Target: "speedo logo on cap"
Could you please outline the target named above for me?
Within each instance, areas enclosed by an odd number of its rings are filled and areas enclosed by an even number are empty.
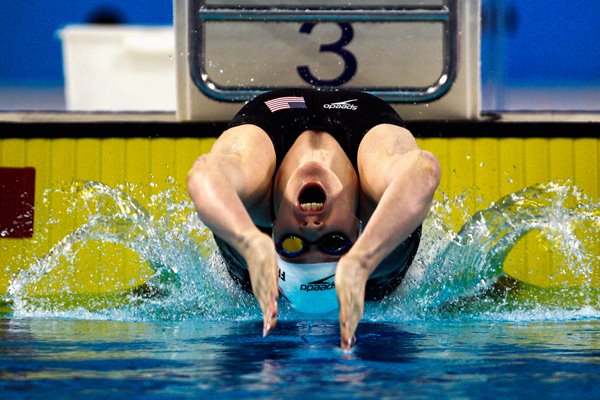
[[[349,104],[352,102],[357,101],[357,99],[351,99],[353,100],[348,100],[340,102],[324,104],[322,108],[329,109],[338,109],[353,110],[357,110],[358,106],[353,104]]]
[[[309,292],[312,291],[321,291],[335,289],[335,284],[332,278],[336,275],[334,274],[327,277],[305,284],[300,285],[300,290]]]

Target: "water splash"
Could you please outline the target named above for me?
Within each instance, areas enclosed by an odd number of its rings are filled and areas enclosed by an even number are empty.
[[[50,218],[54,224],[73,211],[83,215],[83,223],[57,243],[42,257],[33,261],[29,269],[18,274],[10,285],[9,294],[14,313],[20,315],[43,315],[134,320],[175,319],[240,320],[261,318],[253,298],[233,284],[227,273],[209,232],[199,221],[185,192],[171,181],[168,189],[148,197],[143,193],[148,189],[130,185],[114,188],[95,182],[76,182],[68,190],[56,190],[67,204],[64,214]],[[600,315],[598,289],[591,285],[599,265],[598,240],[582,240],[581,228],[588,237],[594,238],[600,224],[599,206],[570,185],[548,184],[527,188],[504,198],[470,218],[457,234],[447,227],[448,214],[454,209],[463,208],[464,197],[439,200],[424,225],[422,244],[413,266],[399,290],[380,303],[368,304],[364,319],[394,321],[410,319],[453,318],[525,319],[530,318],[576,318]],[[582,275],[584,284],[574,288],[528,289],[504,277],[502,265],[507,255],[523,235],[537,229],[557,245],[552,251],[560,252],[571,269]],[[115,277],[112,289],[91,295],[66,284],[69,274],[76,274],[78,254],[90,243],[113,244],[136,254],[149,272],[146,276],[133,277],[130,282],[121,282]],[[562,304],[549,310],[547,299],[573,297],[573,289],[583,299],[574,309]],[[94,274],[99,281],[107,280],[107,271],[120,267],[119,262],[101,266]],[[288,307],[282,305],[282,319],[299,317]]]
[[[600,207],[574,186],[551,184],[537,185],[509,195],[472,216],[457,234],[446,228],[439,216],[428,219],[420,258],[408,274],[400,289],[380,312],[380,316],[386,317],[401,314],[421,318],[449,317],[528,319],[546,318],[550,315],[573,318],[585,315],[596,317],[600,315],[600,290],[592,284],[600,266],[600,242],[597,236],[600,225]],[[547,250],[561,256],[568,272],[579,276],[581,283],[575,287],[567,285],[544,288],[527,286],[503,274],[503,265],[507,256],[523,236],[532,231],[540,232],[553,247]],[[437,209],[449,208],[438,204]]]
[[[210,319],[228,318],[241,304],[251,303],[252,299],[229,282],[224,266],[217,256],[208,231],[198,220],[190,202],[180,194],[174,185],[165,191],[151,197],[147,207],[142,206],[132,195],[119,188],[112,188],[97,182],[78,182],[66,191],[59,191],[69,204],[65,213],[84,210],[87,221],[61,240],[43,257],[34,261],[29,270],[21,271],[11,283],[9,291],[15,313],[49,313],[61,315],[82,315],[115,319],[181,319],[199,317]],[[69,274],[76,274],[76,258],[85,245],[94,241],[104,244],[112,243],[132,251],[151,269],[150,276],[135,277],[134,281],[145,281],[139,286],[120,288],[119,282],[106,292],[90,296],[60,285],[60,281],[66,281]],[[49,294],[46,287],[56,287],[58,279],[58,290]],[[120,267],[107,262],[106,269]],[[102,272],[95,280],[103,281]],[[135,191],[135,187],[131,184],[129,189]]]

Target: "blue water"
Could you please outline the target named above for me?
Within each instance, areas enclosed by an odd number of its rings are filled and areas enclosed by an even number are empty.
[[[337,399],[360,398],[456,399],[515,398],[596,399],[600,393],[600,352],[599,321],[527,322],[443,322],[363,323],[359,329],[359,343],[349,355],[337,349],[338,331],[336,324],[330,321],[287,321],[279,324],[272,336],[260,338],[260,322],[210,322],[206,321],[156,322],[125,322],[64,319],[0,319],[0,333],[3,343],[0,349],[0,395],[4,398],[196,398]]]
[[[357,332],[357,346],[349,354],[339,351],[339,332],[335,315],[310,319],[281,303],[280,321],[271,336],[262,339],[260,313],[253,298],[232,284],[207,230],[198,220],[184,192],[173,183],[169,189],[149,195],[133,185],[113,187],[91,182],[81,182],[46,194],[57,211],[49,210],[47,226],[38,226],[39,234],[75,212],[82,225],[60,240],[48,252],[21,256],[32,267],[14,277],[4,301],[9,308],[0,319],[0,398],[320,398],[532,398],[600,398],[600,290],[593,285],[599,263],[597,231],[600,226],[599,204],[568,184],[550,184],[526,188],[482,209],[471,217],[466,209],[463,227],[458,233],[448,228],[450,213],[465,209],[464,199],[447,199],[436,203],[424,226],[422,244],[411,271],[399,289],[380,303],[369,303]],[[144,286],[134,290],[83,297],[63,282],[74,270],[78,253],[86,250],[85,243],[112,243],[133,251],[155,271]],[[564,268],[582,279],[577,287],[530,288],[504,277],[501,263],[523,235],[533,230],[543,232],[566,262]],[[102,267],[89,278],[103,280]],[[53,293],[42,292],[48,286],[59,288]],[[59,196],[67,207],[55,207]]]

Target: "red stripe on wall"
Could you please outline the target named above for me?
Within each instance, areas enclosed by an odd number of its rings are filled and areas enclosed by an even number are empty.
[[[35,174],[35,169],[30,167],[22,168],[10,168],[0,167],[0,238],[29,238],[33,236],[34,220]]]

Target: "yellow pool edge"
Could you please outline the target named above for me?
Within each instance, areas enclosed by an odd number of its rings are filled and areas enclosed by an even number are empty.
[[[85,129],[93,123],[81,122],[82,137],[3,137],[0,131],[0,168],[20,168],[31,167],[35,169],[35,210],[34,233],[32,238],[14,239],[0,238],[0,294],[5,293],[12,278],[20,271],[29,267],[33,248],[38,253],[43,253],[82,222],[76,214],[62,221],[47,232],[40,232],[35,229],[39,222],[49,218],[41,206],[42,195],[46,190],[66,187],[74,180],[86,181],[91,180],[114,186],[127,183],[157,191],[165,189],[170,177],[183,189],[188,168],[199,155],[209,151],[215,137],[137,137],[110,137],[112,132],[106,131],[106,137],[85,137]],[[418,139],[419,145],[437,155],[442,169],[442,179],[437,196],[438,200],[466,195],[463,207],[452,217],[451,228],[457,230],[464,221],[465,210],[471,214],[486,207],[506,195],[537,183],[560,182],[578,186],[587,196],[597,200],[600,192],[599,171],[600,139],[592,137],[568,137],[568,133],[560,132],[561,137],[515,137],[506,132],[508,137],[477,137],[458,132],[452,137],[427,137]],[[555,285],[556,269],[560,263],[534,233],[511,252],[504,266],[505,272],[525,283],[541,286]],[[132,277],[142,276],[146,273],[129,269],[124,276],[114,277],[138,284]],[[564,275],[562,284],[579,284],[577,277]],[[592,279],[594,285],[598,286],[600,272],[595,267]],[[145,269],[143,263],[132,262],[133,268]],[[81,289],[96,292],[98,288],[85,288]],[[134,255],[126,255],[126,259],[134,259]]]

